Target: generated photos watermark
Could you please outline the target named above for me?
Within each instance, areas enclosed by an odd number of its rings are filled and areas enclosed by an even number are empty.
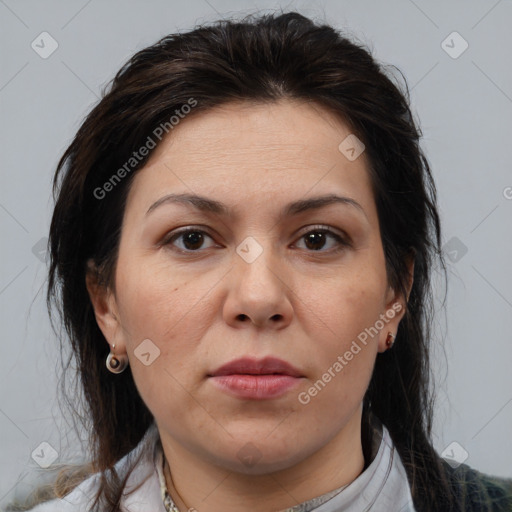
[[[99,200],[104,199],[108,193],[112,191],[121,181],[128,174],[149,154],[149,151],[155,148],[158,142],[179,124],[181,120],[185,118],[197,104],[197,100],[193,98],[189,98],[186,103],[181,106],[181,108],[174,111],[176,115],[172,115],[169,120],[159,124],[147,138],[144,144],[138,150],[133,152],[130,158],[100,187],[96,187],[93,192],[94,197]]]
[[[345,351],[343,355],[339,355],[337,359],[307,391],[303,391],[298,394],[298,400],[301,404],[306,405],[325,388],[328,383],[337,376],[362,349],[361,345],[366,346],[369,340],[377,335],[385,326],[390,321],[402,310],[403,306],[398,302],[393,304],[392,308],[387,310],[385,314],[381,314],[373,326],[364,329],[351,344],[349,349]]]

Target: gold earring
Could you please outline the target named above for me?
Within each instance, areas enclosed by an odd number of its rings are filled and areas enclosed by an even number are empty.
[[[121,373],[127,368],[128,364],[128,358],[126,355],[116,356],[114,352],[115,348],[115,343],[112,346],[112,351],[108,355],[106,361],[106,366],[109,371],[115,374]]]
[[[387,349],[393,348],[392,347],[393,345],[395,340],[395,336],[393,333],[389,332],[388,333],[386,340],[386,345]]]

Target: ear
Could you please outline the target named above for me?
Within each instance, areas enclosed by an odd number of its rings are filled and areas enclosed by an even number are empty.
[[[118,354],[126,353],[126,348],[122,337],[117,335],[120,330],[119,316],[116,302],[114,294],[110,288],[100,280],[100,273],[93,260],[88,260],[87,264],[86,281],[86,286],[94,311],[97,323],[105,338],[111,347],[115,344],[115,352]]]
[[[382,353],[389,349],[386,343],[389,333],[396,338],[399,324],[406,312],[408,300],[411,292],[414,278],[414,255],[411,255],[407,260],[408,277],[406,289],[406,297],[389,286],[385,301],[385,310],[380,317],[383,321],[385,325],[379,332],[378,347],[378,352]]]

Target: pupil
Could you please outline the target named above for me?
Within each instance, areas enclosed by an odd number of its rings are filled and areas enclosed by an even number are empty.
[[[203,237],[201,233],[195,232],[192,232],[185,234],[184,242],[185,246],[189,249],[196,249],[200,247],[202,243],[203,239]]]
[[[325,242],[325,234],[323,233],[311,233],[306,236],[306,246],[311,249],[316,250],[318,250],[322,248]],[[321,245],[315,247],[315,243]],[[309,246],[313,244],[313,247]]]

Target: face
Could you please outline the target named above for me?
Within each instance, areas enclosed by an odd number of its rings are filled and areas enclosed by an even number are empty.
[[[145,167],[136,174],[127,199],[115,276],[115,289],[100,297],[91,292],[98,322],[109,343],[116,343],[116,353],[127,353],[138,391],[155,418],[163,441],[173,450],[183,450],[201,459],[236,472],[263,473],[288,468],[325,449],[352,425],[360,426],[361,401],[369,383],[377,352],[384,351],[387,332],[396,333],[403,303],[388,285],[376,207],[364,151],[356,160],[347,158],[338,147],[351,132],[348,126],[318,105],[284,101],[272,104],[231,104],[184,119],[158,147]],[[219,371],[226,364],[242,358],[238,365]]]

